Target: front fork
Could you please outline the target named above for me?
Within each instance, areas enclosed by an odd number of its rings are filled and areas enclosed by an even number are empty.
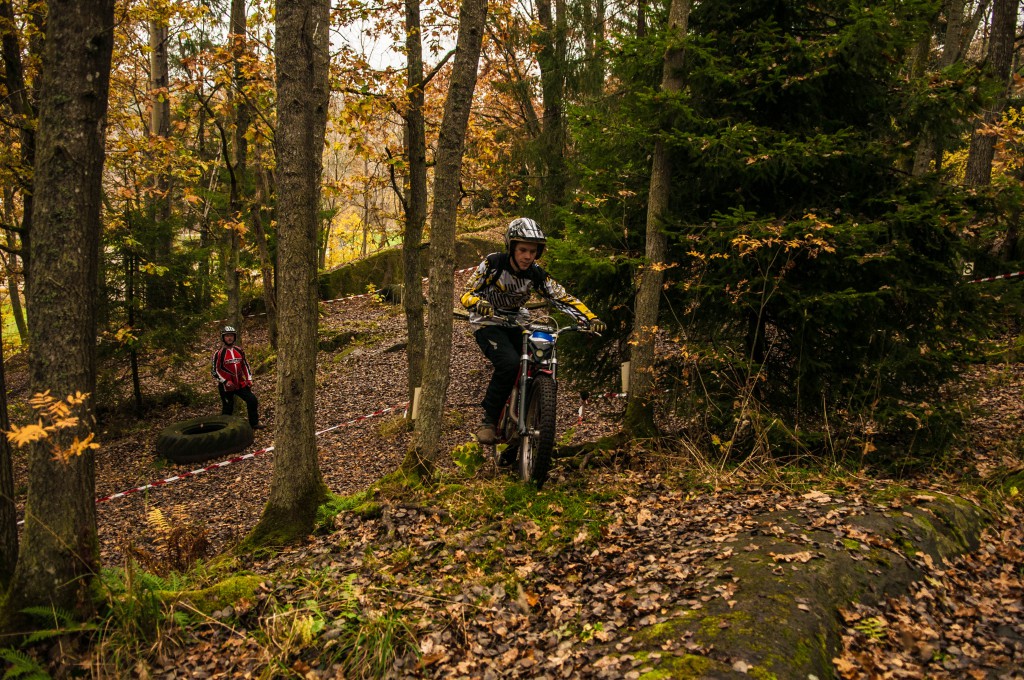
[[[518,390],[516,397],[517,402],[517,426],[518,434],[522,437],[528,434],[533,435],[538,433],[528,431],[525,417],[527,405],[528,394],[529,366],[530,360],[529,356],[528,333],[524,332],[522,336],[522,345],[520,361],[520,370],[516,385]],[[557,364],[557,356],[553,348],[549,368],[538,368],[539,372],[548,373],[554,380]]]
[[[528,342],[528,335],[525,331],[522,335],[522,342],[520,362],[520,372],[517,380],[518,388],[517,401],[518,399],[517,412],[517,426],[520,437],[524,437],[527,433],[527,428],[525,415],[528,393],[527,384],[529,363]]]

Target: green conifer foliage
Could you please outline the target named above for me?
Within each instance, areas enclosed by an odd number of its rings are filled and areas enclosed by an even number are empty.
[[[972,320],[973,292],[958,284],[961,232],[967,213],[957,190],[928,179],[912,179],[904,170],[911,148],[907,135],[921,128],[923,116],[946,116],[931,128],[954,127],[971,103],[969,73],[949,74],[942,88],[927,88],[909,74],[909,54],[936,15],[935,2],[861,3],[759,0],[741,3],[698,3],[693,7],[686,47],[686,90],[672,98],[657,92],[656,67],[665,46],[657,37],[625,43],[615,69],[621,89],[575,119],[580,186],[555,275],[594,290],[589,299],[628,329],[636,266],[642,254],[645,195],[652,138],[666,121],[674,168],[671,216],[664,226],[671,241],[661,326],[668,339],[662,382],[675,393],[690,419],[721,440],[772,443],[802,450],[821,444],[858,451],[907,451],[944,442],[951,422],[933,401]],[[923,106],[925,96],[957,102],[957,106]]]

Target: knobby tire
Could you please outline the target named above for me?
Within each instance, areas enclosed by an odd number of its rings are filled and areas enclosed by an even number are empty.
[[[519,458],[520,476],[525,481],[533,481],[539,490],[547,479],[550,468],[556,433],[557,386],[550,375],[540,374],[533,379],[527,401],[525,418],[528,431],[536,434],[526,434],[520,444]]]

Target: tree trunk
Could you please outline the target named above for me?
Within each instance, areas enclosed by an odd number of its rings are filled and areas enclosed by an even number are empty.
[[[12,311],[21,344],[26,344],[28,333],[24,310],[21,301],[21,293],[18,282],[24,278],[19,272],[19,256],[12,252],[5,259],[5,268]],[[10,233],[6,233],[6,245],[13,250],[16,246]]]
[[[943,35],[943,48],[940,60],[941,69],[947,68],[963,58],[964,48],[967,44],[965,32],[971,23],[965,20],[966,0],[944,0],[943,11],[946,29]],[[931,171],[941,169],[945,142],[937,137],[933,131],[925,129],[921,136],[915,152],[911,172],[916,177]]]
[[[251,222],[260,260],[265,305],[267,314],[269,337],[271,345],[276,351],[278,345],[278,321],[277,302],[273,261],[263,220],[263,212],[269,191],[264,180],[257,187],[251,209]],[[261,167],[260,177],[265,179],[266,174]]]
[[[583,76],[583,91],[591,97],[598,97],[603,90],[605,75],[605,62],[601,53],[601,47],[605,38],[605,19],[606,9],[605,0],[585,0],[582,6],[583,16],[584,67],[582,72]]]
[[[248,141],[246,135],[251,123],[251,111],[245,92],[248,82],[245,72],[245,62],[249,57],[246,17],[246,0],[232,0],[230,19],[230,41],[234,68],[232,79],[232,109],[235,121],[233,130],[230,161],[234,168],[234,179],[236,187],[236,203],[240,206],[248,204],[252,238],[256,245],[259,259],[263,289],[264,306],[267,311],[268,328],[271,346],[276,349],[278,344],[277,309],[274,282],[273,260],[270,250],[262,216],[267,193],[258,188],[253,193],[248,162]],[[233,257],[237,261],[239,245],[236,240]],[[233,286],[238,286],[237,274],[233,282]]]
[[[21,248],[26,294],[30,286],[29,267],[33,204],[32,179],[32,170],[35,160],[37,118],[32,93],[25,83],[21,44],[14,28],[16,24],[11,3],[7,0],[0,0],[0,27],[11,27],[11,30],[2,30],[0,41],[4,63],[4,78],[7,90],[7,100],[19,127],[20,145],[19,159],[21,166],[19,188],[22,198]],[[38,41],[30,41],[29,48],[31,53],[37,54],[40,47]],[[33,21],[39,29],[43,20],[38,12],[33,12]]]
[[[113,36],[113,0],[51,0],[43,59],[35,174],[31,274],[34,281],[29,297],[30,329],[45,329],[45,340],[29,343],[30,392],[47,392],[59,399],[81,392],[91,395],[95,386],[96,300],[100,231],[101,184]],[[56,607],[86,612],[91,609],[90,584],[98,568],[93,454],[88,450],[64,463],[54,459],[54,446],[69,448],[74,438],[85,439],[93,426],[92,396],[83,403],[79,426],[63,430],[30,447],[26,521],[18,562],[5,607],[9,622],[28,606]]]
[[[671,156],[663,135],[657,139],[653,155],[646,223],[646,256],[635,301],[635,317],[631,343],[629,392],[624,427],[629,434],[635,437],[647,437],[656,435],[658,430],[654,421],[655,378],[654,371],[654,352],[663,280],[663,265],[667,247],[667,239],[663,229],[663,219],[667,211],[671,189]],[[685,55],[682,42],[685,38],[691,0],[672,0],[669,18],[669,46],[664,57],[661,90],[672,95],[681,91],[683,84],[681,72]]]
[[[244,69],[244,61],[248,55],[246,9],[246,0],[231,0],[229,39],[233,63],[232,87],[233,107],[235,122],[232,145],[234,156],[233,160],[238,171],[240,181],[245,183],[248,143],[246,136],[251,120],[249,106],[245,96],[245,89],[248,83]]]
[[[0,592],[5,591],[13,576],[17,560],[18,544],[17,515],[14,494],[13,467],[10,444],[5,434],[10,429],[7,404],[7,394],[4,367],[2,324],[0,324],[0,430],[4,434],[0,434]]]
[[[965,185],[970,186],[988,185],[991,181],[991,174],[996,142],[996,135],[985,132],[984,128],[997,123],[1006,107],[1013,66],[1014,38],[1016,29],[1019,0],[995,0],[993,7],[992,27],[986,66],[990,77],[1001,86],[1000,92],[990,106],[986,106],[983,115],[973,131],[965,173]]]
[[[138,258],[126,248],[124,252],[125,282],[125,293],[127,313],[127,326],[134,331],[136,316],[136,300],[135,287],[138,271]],[[130,368],[136,416],[141,418],[143,409],[143,402],[139,372],[138,353],[134,342],[132,342],[129,351]],[[126,223],[130,225],[130,218],[126,217]]]
[[[269,500],[248,541],[252,544],[280,544],[301,538],[313,531],[317,509],[328,494],[318,464],[314,427],[316,382],[317,280],[316,258],[322,160],[329,100],[329,0],[297,0],[277,5],[275,54],[278,100],[278,122],[276,140],[278,196],[278,293],[281,335],[278,359],[274,469]]]
[[[361,255],[362,260],[366,258],[368,254],[368,243],[369,231],[371,190],[369,164],[369,158],[363,157],[364,173],[364,178],[362,214]]]
[[[423,386],[419,414],[412,443],[402,463],[402,469],[411,476],[426,477],[432,473],[439,453],[438,448],[442,427],[444,403],[448,387],[453,317],[452,312],[454,288],[454,250],[457,210],[461,196],[459,183],[466,134],[477,77],[477,72],[487,8],[487,0],[463,0],[460,9],[459,31],[452,74],[440,129],[435,170],[433,207],[431,226],[429,278],[430,291]]]
[[[537,0],[538,19],[543,31],[540,37],[542,42],[537,53],[537,59],[541,74],[541,87],[543,103],[542,127],[540,140],[540,151],[546,170],[540,195],[544,196],[542,222],[549,237],[561,234],[560,222],[556,222],[556,209],[565,203],[567,187],[565,160],[566,138],[564,124],[564,106],[566,75],[566,10],[564,0],[554,0],[557,13],[552,14],[552,0]]]
[[[166,144],[170,136],[170,113],[168,47],[169,29],[165,19],[151,21],[150,27],[150,140],[153,156],[163,165],[167,156]],[[151,255],[152,261],[166,266],[170,259],[174,235],[171,220],[170,175],[163,171],[159,171],[154,175],[153,196],[148,200],[155,238]],[[150,309],[166,309],[172,306],[175,283],[170,276],[153,274],[148,277],[146,288],[146,303]]]
[[[944,7],[946,18],[946,29],[944,37],[944,45],[941,62],[941,66],[945,68],[950,66],[960,59],[963,52],[963,32],[965,21],[966,0],[945,0]]]
[[[420,10],[419,0],[405,0],[408,105],[405,115],[405,141],[409,168],[406,191],[406,221],[403,242],[403,305],[407,329],[408,397],[411,408],[415,388],[422,385],[425,337],[423,288],[420,266],[420,248],[427,215],[427,172],[424,116],[423,67]]]
[[[240,260],[239,256],[240,240],[236,230],[230,228],[223,236],[223,270],[227,306],[226,319],[229,325],[234,326],[240,336],[242,330],[242,323],[240,283]]]

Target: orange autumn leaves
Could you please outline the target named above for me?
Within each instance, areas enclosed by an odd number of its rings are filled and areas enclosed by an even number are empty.
[[[82,439],[77,433],[69,444],[61,441],[67,437],[58,436],[63,432],[78,429],[81,424],[81,418],[75,413],[81,411],[89,396],[78,391],[62,400],[54,397],[48,392],[34,394],[29,403],[36,415],[36,421],[23,426],[12,425],[7,437],[12,445],[23,448],[37,442],[49,442],[54,459],[66,462],[100,446],[94,442],[94,433],[90,432]]]

